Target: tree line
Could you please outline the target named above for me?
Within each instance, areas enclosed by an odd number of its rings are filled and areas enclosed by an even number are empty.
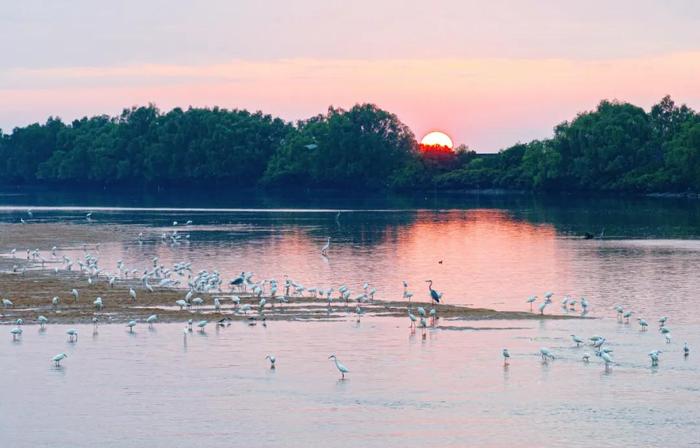
[[[516,144],[495,154],[478,154],[464,146],[455,149],[420,147],[412,131],[393,114],[370,104],[359,104],[347,110],[330,107],[327,112],[293,124],[260,112],[214,108],[174,109],[164,114],[154,105],[125,109],[120,115],[87,117],[68,123],[52,117],[44,123],[15,128],[8,134],[0,132],[0,184],[62,184],[166,186],[223,185],[234,187],[260,187],[354,189],[438,189],[453,190],[483,188],[556,191],[671,192],[700,191],[700,115],[685,105],[677,105],[667,96],[648,111],[629,103],[603,100],[597,107],[555,127],[551,139]]]

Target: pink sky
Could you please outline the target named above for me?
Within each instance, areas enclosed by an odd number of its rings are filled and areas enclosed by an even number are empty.
[[[125,107],[155,102],[162,110],[193,105],[260,110],[292,121],[324,112],[329,105],[348,107],[360,102],[372,102],[397,114],[419,137],[436,128],[478,151],[493,152],[517,142],[550,136],[553,126],[595,106],[602,99],[617,99],[648,107],[665,95],[700,109],[700,9],[694,2],[626,2],[630,8],[594,0],[589,7],[561,6],[560,2],[442,1],[430,5],[415,1],[381,3],[359,0],[354,9],[346,11],[341,2],[300,1],[293,7],[283,3],[268,11],[251,1],[232,2],[212,1],[206,9],[184,0],[149,3],[140,10],[138,2],[129,0],[103,8],[84,0],[77,0],[82,15],[68,14],[57,5],[33,1],[9,6],[5,27],[0,26],[0,41],[13,41],[0,64],[0,128],[6,130],[57,115],[66,120],[94,114],[117,114]]]

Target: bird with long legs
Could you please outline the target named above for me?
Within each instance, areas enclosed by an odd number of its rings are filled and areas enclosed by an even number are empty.
[[[331,358],[334,362],[336,367],[341,374],[341,380],[342,380],[346,379],[345,378],[344,374],[349,373],[349,369],[343,364],[338,360],[335,354],[333,354],[328,357],[329,361]]]

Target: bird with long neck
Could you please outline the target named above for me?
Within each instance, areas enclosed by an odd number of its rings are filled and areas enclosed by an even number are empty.
[[[437,291],[432,288],[433,281],[431,280],[427,280],[426,282],[428,283],[429,291],[431,299],[436,305],[439,305],[440,301],[442,297],[442,293],[438,293]]]
[[[341,379],[344,379],[344,374],[349,372],[349,370],[346,366],[339,362],[335,354],[331,354],[328,358],[333,360],[336,366],[336,367],[341,374]]]

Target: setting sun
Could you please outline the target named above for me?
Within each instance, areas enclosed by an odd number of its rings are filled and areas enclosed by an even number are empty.
[[[449,148],[453,148],[453,142],[451,138],[446,134],[442,132],[438,131],[434,131],[427,134],[423,137],[421,141],[421,145],[428,146],[444,146]]]

